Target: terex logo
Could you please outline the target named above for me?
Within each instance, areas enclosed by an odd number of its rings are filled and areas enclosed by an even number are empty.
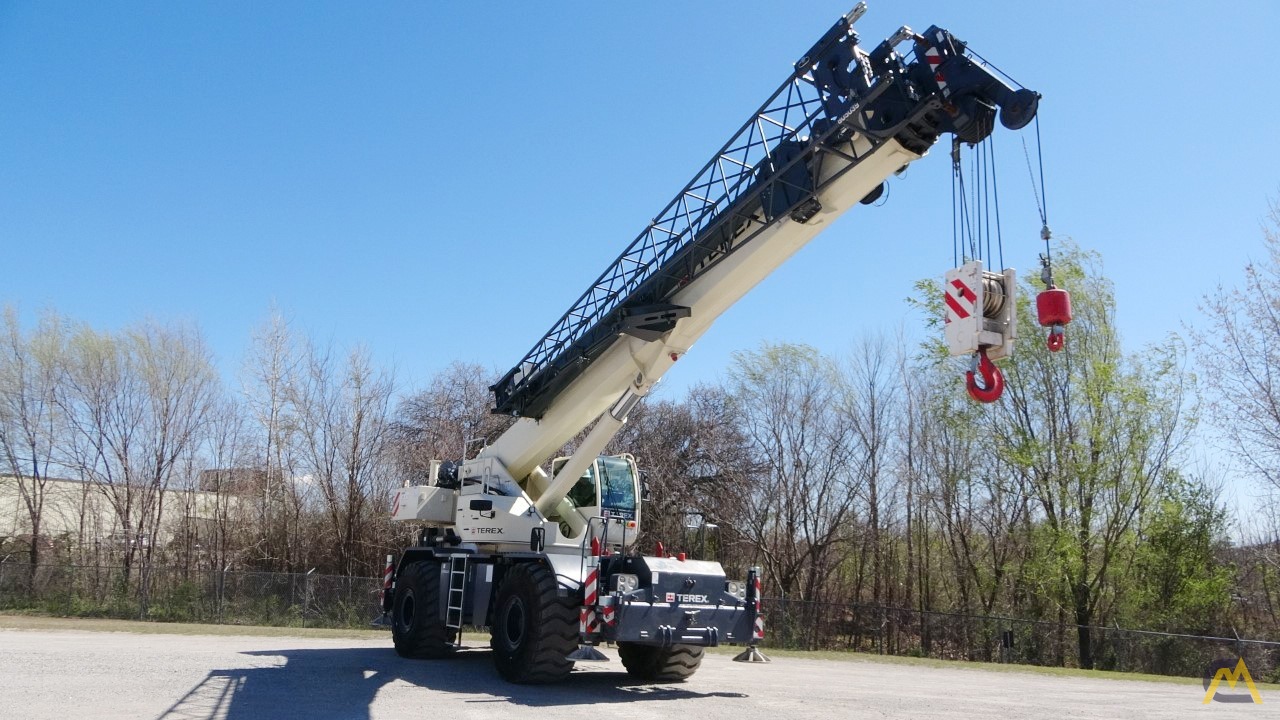
[[[485,527],[478,527],[473,531],[477,534],[503,534],[504,530],[503,528]]]
[[[708,604],[708,598],[706,595],[694,594],[680,594],[669,592],[666,595],[666,602],[676,602],[704,604]]]

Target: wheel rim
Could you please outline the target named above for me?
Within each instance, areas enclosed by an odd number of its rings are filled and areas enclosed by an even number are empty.
[[[415,602],[413,594],[409,591],[405,596],[401,604],[400,615],[400,621],[402,626],[406,628],[412,627],[415,611]]]
[[[513,597],[507,605],[504,617],[502,637],[507,647],[513,651],[522,645],[526,632],[526,616],[524,604],[519,597]]]

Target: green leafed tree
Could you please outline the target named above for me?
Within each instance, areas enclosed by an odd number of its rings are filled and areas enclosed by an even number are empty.
[[[1123,619],[1127,625],[1177,632],[1219,635],[1229,631],[1222,619],[1227,617],[1232,595],[1232,569],[1221,561],[1226,547],[1227,518],[1212,488],[1192,478],[1172,477],[1144,519],[1131,569],[1127,574],[1130,584],[1124,596]]]
[[[1095,646],[1091,631],[1113,590],[1124,589],[1129,580],[1119,572],[1131,562],[1144,514],[1161,501],[1163,487],[1175,476],[1179,452],[1194,417],[1189,407],[1182,348],[1174,341],[1140,354],[1125,354],[1114,326],[1115,301],[1111,283],[1100,273],[1098,256],[1067,244],[1056,253],[1055,272],[1059,286],[1072,292],[1074,319],[1068,328],[1068,345],[1062,353],[1049,353],[1043,341],[1045,331],[1037,326],[1030,299],[1041,289],[1037,280],[1029,282],[1020,307],[1019,350],[1003,366],[1007,381],[1006,397],[984,416],[988,436],[1037,507],[1052,573],[1052,582],[1044,589],[1077,627],[1078,663],[1087,669],[1095,665]]]

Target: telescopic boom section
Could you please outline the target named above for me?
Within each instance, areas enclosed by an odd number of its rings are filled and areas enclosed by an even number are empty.
[[[851,26],[865,8],[862,4],[840,20],[794,65],[794,71],[516,366],[493,385],[496,412],[521,418],[481,455],[498,459],[514,479],[524,478],[580,431],[600,419],[581,455],[594,457],[622,424],[629,409],[710,326],[717,317],[854,204],[874,202],[888,177],[921,157],[943,133],[953,133],[965,142],[979,142],[993,131],[996,114],[1008,129],[1022,128],[1035,116],[1039,95],[1027,89],[1014,89],[969,54],[964,43],[936,26],[919,35],[905,27],[866,53]],[[554,480],[536,499],[540,510],[555,505],[576,476]],[[897,49],[906,42],[911,46],[903,55]]]

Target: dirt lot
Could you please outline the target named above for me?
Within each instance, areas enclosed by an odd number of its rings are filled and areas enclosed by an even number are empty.
[[[700,672],[687,683],[651,685],[630,682],[617,660],[583,667],[565,684],[548,687],[516,687],[498,679],[480,637],[468,643],[476,647],[449,661],[406,661],[395,656],[387,636],[360,632],[273,630],[192,627],[0,618],[0,715],[17,718],[333,718],[527,718],[536,710],[553,707],[556,720],[625,712],[627,719],[687,717],[745,720],[788,718],[1095,718],[1276,717],[1270,705],[1202,703],[1203,689],[1197,684],[982,670],[956,665],[777,657],[769,666],[731,663],[729,654],[708,654]],[[1270,701],[1277,691],[1263,688],[1263,701]]]

